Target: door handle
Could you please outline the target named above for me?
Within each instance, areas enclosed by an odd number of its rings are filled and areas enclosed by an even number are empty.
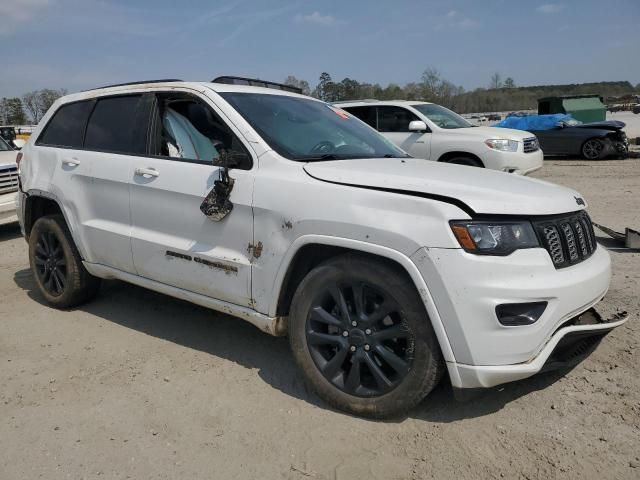
[[[69,166],[76,166],[80,164],[80,162],[78,159],[74,158],[68,158],[70,159],[65,159],[63,160],[63,164]]]
[[[134,175],[149,177],[158,177],[159,173],[156,169],[152,168],[136,168],[134,172],[136,174]]]

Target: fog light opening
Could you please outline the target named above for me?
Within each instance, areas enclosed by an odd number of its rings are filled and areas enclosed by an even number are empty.
[[[540,302],[521,303],[501,304],[496,306],[496,316],[501,324],[507,326],[521,326],[530,325],[536,322],[541,316],[545,310],[548,303],[545,301]]]

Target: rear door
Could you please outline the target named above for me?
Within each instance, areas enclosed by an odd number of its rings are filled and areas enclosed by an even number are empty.
[[[251,204],[253,188],[252,160],[248,146],[240,140],[238,132],[223,119],[218,110],[197,93],[173,92],[157,92],[152,115],[148,155],[135,158],[130,174],[132,221],[132,247],[135,266],[139,275],[159,282],[242,306],[251,306],[251,262],[253,250],[248,248],[253,240],[253,217]],[[200,208],[203,201],[221,175],[219,147],[243,159],[229,174],[234,181],[230,196],[233,207],[226,217],[216,221],[204,215]]]
[[[145,151],[146,143],[142,94],[106,97],[64,105],[56,113],[38,141],[37,146],[47,145],[39,154],[45,162],[48,156],[55,165],[50,189],[61,202],[69,221],[69,225],[79,241],[85,260],[130,272],[134,271],[130,240],[131,225],[129,183],[132,156]]]

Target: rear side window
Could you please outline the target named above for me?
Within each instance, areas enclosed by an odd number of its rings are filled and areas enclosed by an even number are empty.
[[[378,109],[378,130],[381,132],[409,132],[409,123],[415,120],[419,120],[419,118],[411,112],[404,108],[392,106],[380,106]]]
[[[373,128],[377,128],[376,115],[376,108],[367,106],[361,106],[359,107],[349,107],[344,109],[366,123]]]
[[[126,96],[110,97],[99,99],[89,120],[86,133],[84,149],[93,150],[126,153],[145,153],[144,143],[136,139],[137,125],[139,120],[137,116],[141,95],[130,95]]]
[[[83,139],[84,129],[86,122],[91,110],[93,102],[89,101],[82,101],[64,105],[59,108],[48,123],[38,141],[38,145],[44,145],[75,148],[81,148]]]

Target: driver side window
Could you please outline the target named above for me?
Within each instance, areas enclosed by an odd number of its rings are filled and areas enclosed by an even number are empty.
[[[378,130],[381,132],[409,132],[409,122],[420,119],[417,116],[404,108],[392,106],[380,106],[377,108],[378,112]]]
[[[242,143],[228,126],[208,105],[196,98],[182,93],[157,94],[157,105],[153,133],[153,154],[170,159],[209,164],[218,161],[222,152],[229,154],[237,163],[233,168],[250,169],[252,164],[250,155]]]

